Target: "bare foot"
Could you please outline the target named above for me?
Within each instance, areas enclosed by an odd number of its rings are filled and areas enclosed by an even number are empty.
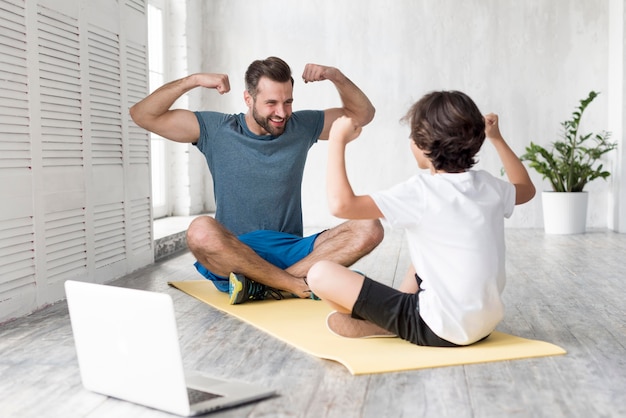
[[[388,337],[396,337],[396,335],[389,331],[384,329],[373,323],[366,320],[355,319],[349,314],[347,314],[334,311],[327,316],[327,325],[330,330],[337,335],[349,338],[365,338]]]

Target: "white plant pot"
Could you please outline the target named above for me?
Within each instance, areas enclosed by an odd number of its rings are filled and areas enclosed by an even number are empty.
[[[542,202],[545,234],[578,234],[585,233],[588,202],[588,192],[548,192],[542,192]]]

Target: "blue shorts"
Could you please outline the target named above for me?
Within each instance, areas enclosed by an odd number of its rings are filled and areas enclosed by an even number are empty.
[[[250,247],[262,258],[272,264],[282,269],[285,269],[301,260],[313,251],[315,240],[321,232],[305,237],[290,234],[281,232],[266,230],[258,230],[238,236],[239,240]],[[217,289],[223,292],[228,292],[229,284],[228,278],[214,274],[197,261],[194,265],[200,274],[213,282]]]

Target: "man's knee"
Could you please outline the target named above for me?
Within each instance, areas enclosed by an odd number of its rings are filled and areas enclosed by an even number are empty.
[[[219,233],[222,229],[217,221],[211,217],[207,216],[199,216],[192,221],[187,230],[186,234],[187,244],[192,253],[200,249],[206,250],[215,247],[219,247],[222,240],[218,238],[223,234]]]
[[[384,230],[379,219],[374,220],[364,220],[356,221],[358,224],[356,229],[360,244],[363,250],[372,250],[381,243],[384,237]]]

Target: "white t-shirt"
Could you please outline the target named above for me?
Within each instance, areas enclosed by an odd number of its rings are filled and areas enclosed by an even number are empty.
[[[515,188],[512,184],[497,178],[484,171],[471,170],[463,173],[419,174],[385,191],[373,193],[371,196],[390,225],[405,229],[412,263],[422,281],[419,297],[421,317],[437,336],[456,344],[462,345],[474,343],[492,332],[503,317],[504,309],[501,296],[505,283],[505,259],[504,218],[511,217],[515,204]]]

